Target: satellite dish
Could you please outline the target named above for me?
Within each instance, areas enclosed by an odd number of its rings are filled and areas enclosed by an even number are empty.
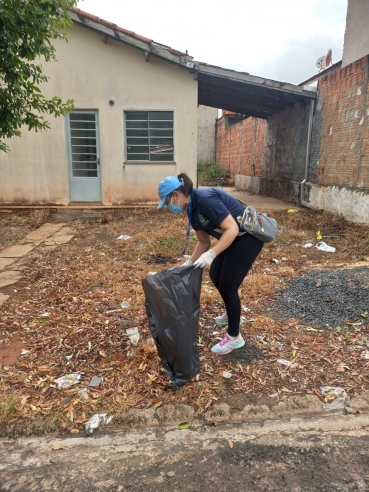
[[[327,56],[322,56],[316,61],[316,65],[319,70],[321,70],[327,67],[327,66],[326,62]]]
[[[326,67],[329,67],[332,61],[332,51],[330,48],[327,53],[325,63],[326,63]]]

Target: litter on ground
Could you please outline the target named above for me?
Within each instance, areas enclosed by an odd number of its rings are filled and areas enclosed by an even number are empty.
[[[343,388],[350,397],[359,395],[368,387],[369,369],[365,352],[369,352],[369,266],[368,228],[347,223],[340,217],[302,209],[296,214],[272,212],[279,225],[279,232],[274,242],[265,246],[240,289],[241,305],[250,308],[254,318],[246,318],[241,330],[246,343],[243,348],[221,357],[210,351],[224,330],[217,329],[213,318],[225,310],[221,298],[211,282],[208,271],[204,271],[197,341],[201,364],[200,381],[193,380],[177,391],[168,391],[169,383],[150,332],[141,282],[150,268],[160,271],[180,264],[179,258],[187,225],[186,216],[175,217],[149,210],[131,209],[109,212],[109,224],[73,222],[76,241],[55,250],[44,250],[42,245],[36,247],[17,286],[17,293],[0,307],[0,355],[21,341],[17,354],[27,350],[11,364],[0,358],[0,405],[1,425],[20,425],[38,419],[56,422],[60,428],[74,435],[83,430],[83,425],[92,415],[104,413],[118,417],[130,408],[149,409],[159,402],[163,405],[182,403],[193,407],[196,415],[200,415],[213,405],[232,394],[250,400],[282,392],[296,395],[317,394],[324,399],[318,388],[327,386]],[[336,248],[336,254],[326,254],[312,247],[301,252],[302,244],[315,237],[318,222],[322,234],[330,236],[330,245]],[[0,231],[7,231],[16,219],[27,220],[27,211],[21,217],[14,213],[4,229],[4,218],[0,217]],[[79,394],[94,376],[104,377],[99,387]],[[85,374],[81,379],[71,380],[62,376],[66,389],[58,390],[60,375]],[[135,327],[140,336],[135,346],[126,331]],[[129,241],[116,241],[123,223]],[[287,256],[288,262],[277,267],[270,261]],[[279,358],[299,365],[292,368],[276,363]],[[40,306],[52,314],[48,317],[40,317]],[[3,233],[0,238],[0,247],[5,248]],[[223,378],[224,372],[231,372],[231,378]],[[129,307],[123,308],[121,302],[129,302]],[[213,289],[210,296],[204,288]],[[15,411],[8,412],[11,403]]]
[[[82,375],[84,373],[80,372],[77,372],[69,374],[63,376],[53,380],[55,384],[56,382],[58,389],[63,389],[68,388],[74,385],[79,383]]]
[[[336,252],[336,248],[328,245],[323,241],[321,241],[315,245],[316,248],[321,251],[328,252],[332,252],[332,253]]]
[[[84,424],[86,434],[89,435],[93,433],[100,425],[101,424],[107,425],[111,422],[113,418],[112,416],[108,416],[107,413],[101,413],[99,414],[95,414],[86,422]]]

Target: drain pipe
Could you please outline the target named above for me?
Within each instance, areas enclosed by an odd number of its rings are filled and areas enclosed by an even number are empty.
[[[311,142],[312,126],[313,120],[314,106],[315,100],[312,98],[310,102],[309,120],[308,125],[307,147],[306,151],[305,174],[304,180],[300,184],[300,203],[307,208],[311,208],[309,203],[304,200],[305,185],[308,181],[309,173],[309,169],[311,149]]]

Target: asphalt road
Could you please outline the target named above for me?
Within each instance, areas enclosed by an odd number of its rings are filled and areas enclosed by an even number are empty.
[[[114,430],[104,435],[101,431],[92,437],[57,437],[2,440],[0,448],[0,490],[13,492],[44,491],[72,492],[129,491],[147,492],[152,491],[290,491],[307,492],[369,491],[369,415],[350,416],[338,415],[329,415],[324,417],[298,418],[286,420],[272,420],[261,423],[222,425],[218,427],[198,426],[183,430],[172,428],[128,431]]]

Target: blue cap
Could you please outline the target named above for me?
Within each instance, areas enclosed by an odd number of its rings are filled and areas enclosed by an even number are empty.
[[[166,199],[168,195],[169,195],[174,191],[178,189],[179,187],[183,185],[183,183],[179,180],[177,176],[171,176],[164,178],[159,184],[158,189],[158,193],[160,198],[160,202],[157,208],[158,210],[162,210],[165,204]]]

